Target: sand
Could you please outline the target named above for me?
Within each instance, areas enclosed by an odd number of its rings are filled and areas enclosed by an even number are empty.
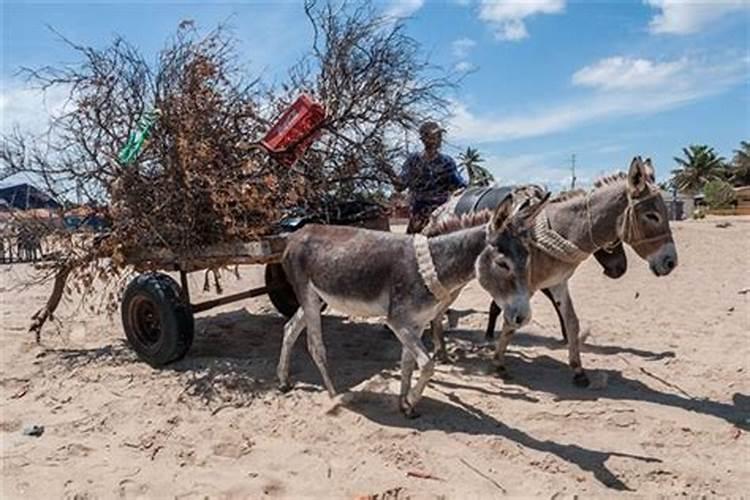
[[[3,498],[357,498],[492,498],[502,496],[551,498],[679,495],[740,497],[750,492],[750,341],[750,293],[738,293],[750,287],[750,218],[731,218],[731,227],[716,228],[717,218],[673,224],[681,264],[669,277],[656,278],[630,249],[628,274],[616,282],[605,277],[593,258],[583,264],[572,280],[572,294],[587,337],[582,360],[595,384],[587,390],[573,386],[554,311],[542,295],[533,298],[533,321],[519,332],[509,351],[508,368],[514,379],[505,382],[492,374],[489,347],[482,342],[488,298],[475,282],[458,299],[459,325],[447,338],[456,363],[439,366],[420,406],[420,418],[407,421],[397,410],[399,343],[378,321],[355,322],[333,314],[324,319],[324,332],[332,375],[339,389],[354,388],[354,401],[334,411],[301,339],[295,348],[292,369],[295,390],[283,395],[276,390],[275,372],[283,321],[264,296],[200,314],[196,324],[197,338],[186,359],[162,369],[153,369],[138,359],[125,343],[119,320],[66,305],[37,346],[26,330],[30,313],[45,301],[46,288],[18,291],[15,287],[28,268],[0,266],[0,347],[0,445]],[[242,268],[242,280],[226,277],[226,293],[262,284],[262,267]],[[45,427],[39,438],[22,434],[32,424]],[[193,291],[200,299],[203,277],[192,276]]]

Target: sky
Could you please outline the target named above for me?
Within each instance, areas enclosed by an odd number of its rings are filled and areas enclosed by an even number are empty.
[[[602,174],[626,169],[634,155],[652,158],[660,181],[666,179],[683,147],[693,143],[708,144],[729,159],[742,140],[750,140],[750,0],[493,0],[397,0],[373,2],[384,14],[404,21],[407,29],[433,63],[464,75],[459,89],[449,95],[452,115],[444,124],[448,130],[444,151],[454,157],[468,146],[477,148],[486,160],[485,165],[501,183],[539,182],[557,190],[569,185],[573,154],[579,185],[586,185]],[[300,1],[48,1],[44,2],[3,0],[0,4],[2,21],[0,87],[1,132],[16,126],[31,130],[42,128],[50,113],[59,112],[64,102],[60,92],[42,96],[18,77],[18,68],[75,62],[75,56],[49,27],[78,43],[103,47],[116,35],[123,35],[148,55],[155,55],[182,20],[191,19],[207,30],[222,22],[233,26],[249,71],[271,81],[282,81],[287,68],[310,48],[312,35]]]

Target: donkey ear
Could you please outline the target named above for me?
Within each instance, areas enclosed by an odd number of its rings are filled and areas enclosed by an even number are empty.
[[[653,166],[650,158],[647,158],[644,163],[645,169],[647,173],[648,182],[653,183],[655,182],[655,170]]]
[[[522,228],[527,229],[531,228],[534,224],[536,218],[550,200],[551,192],[547,192],[542,195],[538,201],[527,199],[524,203],[518,210],[514,216],[514,219]]]
[[[627,179],[628,189],[631,196],[636,197],[646,190],[649,177],[648,168],[646,164],[642,161],[640,157],[635,157],[632,161],[629,170]]]
[[[490,221],[490,229],[493,231],[501,231],[511,216],[513,211],[514,199],[512,194],[508,194],[502,202],[497,207]]]

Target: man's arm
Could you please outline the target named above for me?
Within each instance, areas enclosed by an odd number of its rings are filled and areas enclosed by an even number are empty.
[[[451,157],[446,155],[449,175],[449,181],[451,185],[452,189],[466,188],[468,184],[461,175],[455,162]]]
[[[414,155],[409,155],[404,162],[399,176],[394,179],[394,186],[397,191],[402,191],[410,187],[414,177],[414,169],[415,159]]]

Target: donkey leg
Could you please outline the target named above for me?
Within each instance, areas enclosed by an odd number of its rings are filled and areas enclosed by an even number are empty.
[[[449,302],[444,305],[434,319],[430,323],[435,353],[435,358],[442,363],[452,362],[447,353],[445,339],[445,334],[442,322],[443,316],[448,315],[449,323],[451,314],[450,306],[456,299],[460,293],[460,289],[452,293]]]
[[[496,326],[497,320],[501,312],[500,307],[492,300],[490,304],[489,311],[489,316],[485,336],[485,341],[490,341],[494,339],[494,333]]]
[[[321,301],[317,294],[311,290],[308,294],[304,307],[307,320],[307,340],[308,350],[320,373],[323,379],[324,384],[331,398],[335,397],[337,393],[327,371],[327,367],[326,352],[322,336],[321,305]]]
[[[280,358],[277,368],[277,376],[279,380],[279,390],[286,393],[291,387],[289,380],[289,367],[292,347],[306,326],[306,320],[303,309],[301,306],[290,319],[286,323],[284,327],[284,333]]]
[[[562,316],[565,330],[567,334],[569,357],[569,365],[573,371],[574,375],[573,380],[574,384],[581,387],[587,387],[590,382],[582,366],[580,354],[579,336],[580,324],[572,302],[568,288],[567,281],[550,288],[550,290],[555,302],[560,304],[560,309]]]
[[[510,326],[504,319],[503,321],[501,332],[497,341],[493,361],[495,365],[496,371],[499,376],[504,379],[510,379],[511,377],[505,366],[505,353],[513,335],[516,329]]]
[[[431,331],[434,348],[434,355],[436,359],[442,363],[446,363],[450,361],[447,353],[445,341],[444,330],[442,322],[442,315],[439,315],[430,322]]]
[[[434,361],[430,357],[420,338],[422,329],[421,326],[413,327],[396,326],[389,321],[389,325],[402,344],[404,352],[402,352],[402,363],[407,355],[412,359],[406,365],[402,364],[402,376],[409,375],[402,380],[402,392],[406,387],[407,393],[401,395],[399,403],[400,409],[407,417],[411,418],[417,416],[415,412],[415,407],[417,403],[422,397],[422,393],[434,371]],[[403,380],[408,378],[410,385],[410,381],[414,360],[420,370],[420,375],[416,385],[410,390]]]
[[[407,395],[411,388],[411,380],[413,372],[417,365],[416,360],[408,349],[402,346],[401,365],[401,382],[399,398],[399,408],[402,412],[406,413],[407,408],[405,404]]]
[[[541,289],[542,293],[550,300],[554,308],[558,318],[560,324],[561,332],[564,341],[567,341],[567,335],[566,331],[565,322],[560,308],[561,306],[555,298],[552,293],[549,289]]]

